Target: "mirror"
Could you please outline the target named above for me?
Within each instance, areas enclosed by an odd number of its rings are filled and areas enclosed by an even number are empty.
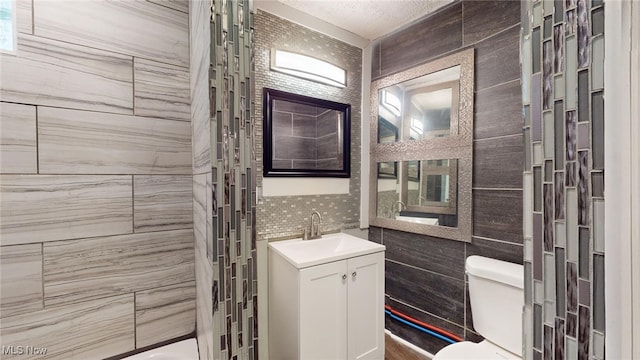
[[[305,176],[318,177],[350,177],[350,105],[265,88],[263,105],[264,121],[264,176],[295,177]]]
[[[442,159],[438,160],[414,160],[398,162],[391,162],[395,167],[400,169],[399,182],[382,176],[378,176],[376,213],[379,218],[450,227],[457,227],[457,195],[458,191],[457,180],[458,168],[456,159]],[[389,163],[377,163],[380,165]]]
[[[371,146],[371,176],[370,197],[376,202],[370,209],[370,224],[400,230],[465,241],[471,241],[471,194],[473,127],[473,73],[474,54],[473,49],[468,49],[375,81],[371,89],[371,135],[373,140]]]
[[[378,125],[379,132],[378,143],[386,143],[402,140],[417,140],[450,136],[457,134],[458,122],[460,71],[460,65],[432,73],[394,85],[379,90]],[[390,127],[401,130],[402,136],[401,140],[396,136],[395,141],[389,136],[380,136],[386,133]]]

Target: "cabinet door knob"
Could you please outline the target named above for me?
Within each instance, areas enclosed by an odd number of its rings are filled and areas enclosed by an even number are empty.
[[[355,270],[354,273],[353,271],[351,275],[353,275],[351,276],[355,278],[357,274]]]
[[[347,276],[346,274],[343,274],[342,277],[343,280],[346,280]]]

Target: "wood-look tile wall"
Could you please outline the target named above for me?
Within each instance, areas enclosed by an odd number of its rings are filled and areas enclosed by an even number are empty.
[[[473,341],[481,338],[473,329],[464,269],[465,257],[476,254],[517,263],[523,262],[522,207],[522,189],[523,147],[519,55],[520,7],[519,1],[463,1],[455,2],[400,30],[376,40],[373,47],[372,76],[374,80],[467,48],[475,48],[474,166],[473,181],[473,235],[471,243],[467,243],[373,227],[369,230],[370,240],[386,244],[386,286],[387,304],[399,311]],[[385,326],[393,332],[432,353],[441,349],[447,344],[388,318]]]
[[[0,345],[46,348],[46,359],[96,359],[105,358],[187,334],[196,330],[192,198],[192,165],[189,66],[188,9],[187,0],[127,1],[72,1],[18,0],[18,49],[16,55],[0,54],[0,215]],[[15,358],[39,358],[34,354],[26,354]]]

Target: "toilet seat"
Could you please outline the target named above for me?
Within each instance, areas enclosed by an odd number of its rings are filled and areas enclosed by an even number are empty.
[[[499,347],[485,340],[479,343],[475,343],[467,341],[457,343],[447,346],[441,350],[434,356],[433,360],[476,359],[485,359],[500,360],[504,359],[513,360],[521,360],[522,358]]]

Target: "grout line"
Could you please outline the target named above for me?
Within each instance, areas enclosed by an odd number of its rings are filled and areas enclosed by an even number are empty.
[[[38,118],[39,108],[40,107],[36,106],[34,107],[35,113],[35,119],[36,135],[35,133],[36,141],[36,174],[40,174],[40,157],[39,136],[39,123]]]
[[[472,187],[472,190],[489,191],[523,191],[523,188],[488,188],[476,187]]]
[[[472,238],[476,238],[489,241],[496,242],[509,245],[522,246],[524,246],[523,243],[518,243],[510,242],[503,240],[496,239],[472,235]]]
[[[132,182],[131,183],[132,187],[131,188],[131,195],[132,214],[131,212],[132,220],[132,233],[136,233],[135,222],[135,200],[134,202],[135,196],[135,177],[132,173],[131,178]]]
[[[385,261],[389,261],[396,264],[409,267],[418,270],[430,273],[436,275],[448,278],[449,279],[457,281],[466,281],[463,279],[457,278],[450,275],[447,275],[431,270],[424,269],[417,266],[408,264],[398,261],[387,258],[385,258]],[[463,272],[464,274],[464,269]]]
[[[522,80],[518,77],[511,80],[505,81],[501,83],[497,84],[487,87],[481,89],[473,92],[477,93],[475,94],[480,93],[489,90],[491,90],[501,86],[509,85],[512,83],[519,82]]]
[[[520,132],[515,134],[504,135],[492,137],[485,138],[473,139],[474,144],[476,142],[490,140],[502,139],[514,137],[519,136],[523,136],[523,134],[524,133]]]
[[[45,307],[45,286],[44,277],[45,273],[44,264],[44,243],[45,242],[41,243],[41,277],[42,297],[42,309],[46,308]]]
[[[133,293],[133,325],[134,345],[134,349],[138,349],[137,338],[137,325],[136,306],[136,296],[137,294],[135,290]]]

